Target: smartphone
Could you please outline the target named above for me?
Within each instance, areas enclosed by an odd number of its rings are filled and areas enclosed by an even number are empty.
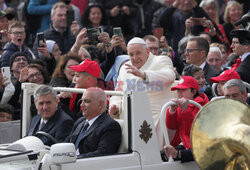
[[[42,32],[38,33],[37,33],[38,47],[44,47],[42,43],[45,43],[45,40],[44,33]]]
[[[164,31],[163,32],[163,28],[159,27],[160,28],[155,28],[153,32],[154,36],[158,38],[160,41],[160,39],[163,35]]]
[[[2,40],[2,33],[0,33],[0,40]]]
[[[204,23],[204,18],[192,18],[193,25],[202,25],[203,21]]]
[[[74,11],[72,10],[67,10],[66,17],[67,23],[67,27],[69,27],[73,24],[72,23],[75,19],[74,15]]]
[[[113,30],[113,35],[116,35],[120,37],[122,36],[122,32],[121,27],[114,27]]]
[[[91,28],[87,29],[87,35],[89,44],[94,45],[95,45],[99,42],[98,38],[101,33],[103,32],[103,28],[102,27],[98,27],[96,28]]]
[[[7,83],[10,83],[11,79],[11,76],[10,67],[2,67],[1,70],[3,77],[4,77],[8,78]]]

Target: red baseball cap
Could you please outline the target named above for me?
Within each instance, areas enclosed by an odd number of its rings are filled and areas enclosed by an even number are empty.
[[[184,89],[193,88],[199,90],[199,88],[197,80],[190,76],[182,76],[177,85],[177,86],[171,88],[171,91],[174,91],[178,89]]]
[[[101,70],[99,64],[97,62],[87,59],[86,59],[78,65],[72,66],[69,67],[74,71],[79,72],[86,72],[97,78],[98,78],[101,72]]]
[[[213,83],[217,83],[223,81],[228,81],[232,79],[241,79],[239,75],[236,71],[232,70],[224,70],[226,71],[222,72],[219,76],[210,78],[210,81]]]

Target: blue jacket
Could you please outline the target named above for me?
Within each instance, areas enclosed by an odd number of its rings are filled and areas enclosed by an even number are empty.
[[[41,1],[43,0],[30,0],[27,10],[29,14],[36,15],[42,15],[41,24],[40,28],[36,31],[38,32],[42,32],[50,27],[51,22],[50,15],[52,7],[54,3],[58,2],[58,0],[47,0],[47,3],[43,5],[41,5]]]

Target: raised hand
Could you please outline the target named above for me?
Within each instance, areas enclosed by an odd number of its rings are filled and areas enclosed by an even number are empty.
[[[138,69],[134,66],[129,64],[126,64],[124,65],[128,67],[124,68],[127,70],[127,73],[133,74],[133,75],[141,78],[144,79],[146,78],[146,76],[145,72],[143,72]]]

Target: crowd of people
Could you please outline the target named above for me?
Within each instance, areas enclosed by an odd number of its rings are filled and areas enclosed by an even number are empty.
[[[1,53],[0,62],[1,66],[0,79],[0,122],[21,119],[21,85],[26,82],[35,83],[40,85],[31,99],[31,106],[32,120],[27,135],[34,135],[39,131],[47,132],[58,142],[71,142],[75,144],[77,153],[83,156],[93,156],[114,153],[118,150],[121,140],[121,129],[119,125],[113,118],[123,119],[122,105],[123,99],[118,96],[106,96],[103,90],[128,91],[144,91],[148,96],[150,103],[159,146],[167,160],[169,156],[184,162],[193,160],[190,142],[190,130],[193,121],[199,109],[188,103],[188,100],[193,100],[203,106],[207,103],[216,95],[234,99],[247,104],[247,92],[245,83],[250,83],[250,63],[250,45],[240,43],[238,34],[233,34],[231,30],[236,30],[242,27],[233,25],[249,10],[249,1],[223,0],[166,0],[162,3],[152,0],[32,0],[16,3],[0,0],[0,47]],[[173,133],[170,138],[171,146],[166,146],[159,121],[161,108],[167,102],[172,100],[177,104],[167,109],[166,125]],[[83,88],[88,90],[83,94],[64,92],[56,93],[52,87],[62,87]],[[53,142],[43,136],[38,136],[45,144],[51,146]],[[178,84],[173,87],[174,80],[178,80]],[[173,100],[175,90],[178,98]],[[217,84],[216,88],[212,89],[213,82]],[[21,10],[26,12],[16,13]]]

